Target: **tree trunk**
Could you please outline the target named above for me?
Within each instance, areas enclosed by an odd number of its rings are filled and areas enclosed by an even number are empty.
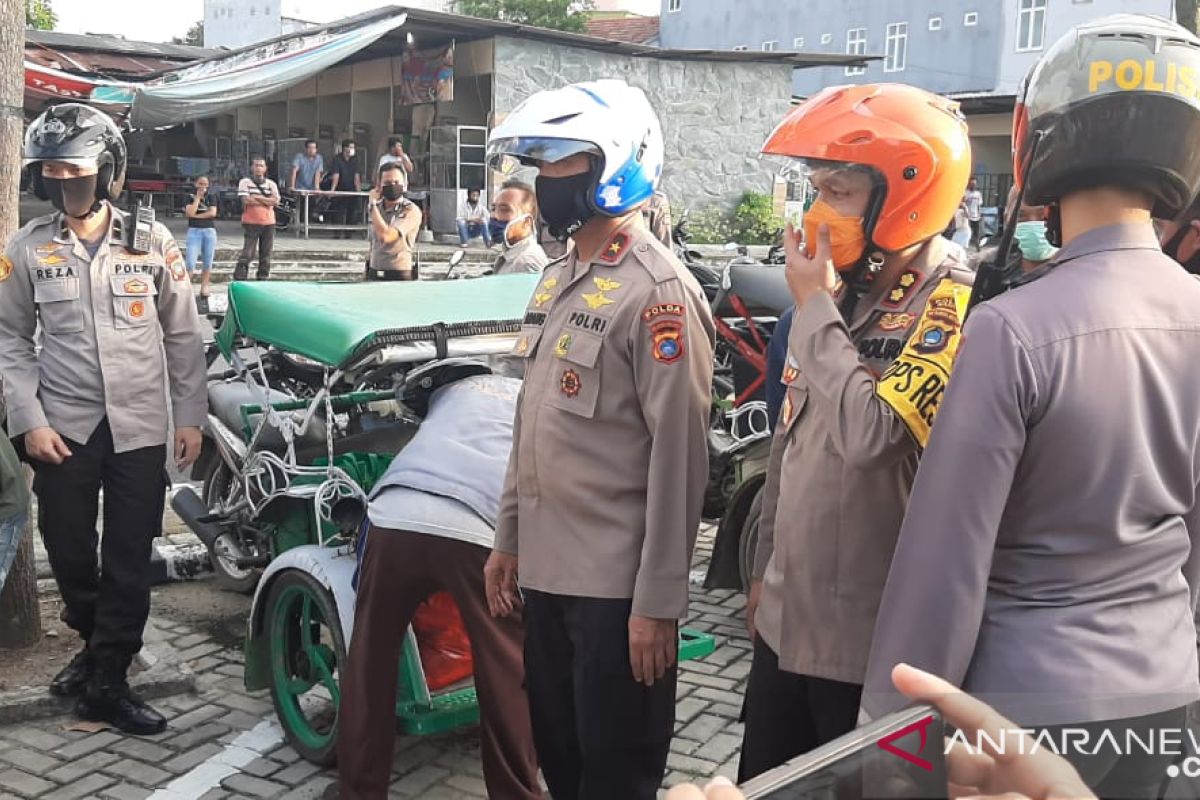
[[[7,167],[0,170],[0,242],[6,242],[18,229],[19,168],[24,127],[23,106],[24,76],[23,64],[25,19],[24,3],[17,0],[0,0],[0,163]],[[32,538],[31,521],[0,596],[0,648],[27,647],[39,640],[41,633]]]
[[[1195,34],[1198,32],[1198,16],[1200,16],[1200,3],[1196,0],[1175,0],[1175,15],[1179,24]]]

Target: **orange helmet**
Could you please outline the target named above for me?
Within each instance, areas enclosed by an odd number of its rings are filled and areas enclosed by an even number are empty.
[[[845,162],[869,167],[881,182],[881,198],[873,200],[864,219],[864,230],[873,247],[886,251],[901,250],[939,234],[946,228],[962,200],[971,171],[971,153],[966,124],[958,103],[915,87],[898,84],[869,84],[826,88],[792,110],[767,139],[762,153],[829,162]]]

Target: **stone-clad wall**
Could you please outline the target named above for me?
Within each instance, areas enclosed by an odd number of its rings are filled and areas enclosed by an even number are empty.
[[[643,89],[660,116],[664,130],[665,156],[663,187],[676,211],[685,207],[695,210],[716,205],[731,207],[746,190],[770,194],[775,166],[758,161],[759,150],[767,135],[789,110],[793,69],[787,65],[741,64],[636,58],[528,40],[497,37],[495,50],[494,107],[498,120],[512,111],[525,97],[537,91],[584,80],[620,78]]]

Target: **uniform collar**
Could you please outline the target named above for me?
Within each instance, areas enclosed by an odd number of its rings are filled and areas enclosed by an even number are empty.
[[[85,260],[90,260],[82,242],[69,226],[66,215],[60,212],[56,212],[54,223],[56,232],[52,240],[61,244],[73,244],[76,255]],[[110,243],[123,241],[124,218],[117,208],[105,200],[103,204],[108,207],[110,215],[108,230],[104,232],[101,243],[101,247]]]
[[[509,244],[506,239],[503,242],[503,251],[502,256],[506,258],[515,258],[529,248],[532,242],[536,241],[535,237],[531,235],[525,237],[514,244]]]
[[[1148,223],[1113,224],[1112,225],[1090,230],[1077,237],[1061,249],[1050,263],[1059,264],[1082,257],[1102,252],[1118,250],[1137,250],[1148,249],[1161,252],[1161,247],[1152,225]]]
[[[893,280],[889,286],[881,288],[873,303],[869,305],[860,303],[855,315],[854,324],[850,327],[858,328],[876,313],[894,312],[905,309],[911,302],[911,298],[920,292],[921,288],[931,279],[938,276],[945,271],[944,266],[949,254],[949,249],[941,236],[934,236],[917,253],[904,271]],[[877,287],[872,287],[872,294]]]

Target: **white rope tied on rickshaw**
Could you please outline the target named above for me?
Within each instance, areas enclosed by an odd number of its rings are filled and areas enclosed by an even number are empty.
[[[334,507],[343,499],[355,499],[366,508],[367,496],[360,486],[342,469],[334,464],[334,417],[330,387],[342,374],[340,370],[331,375],[327,367],[323,372],[323,385],[298,426],[292,414],[283,414],[273,407],[261,354],[256,344],[255,351],[259,356],[256,370],[246,365],[237,350],[233,354],[233,365],[248,378],[245,382],[252,396],[263,412],[250,440],[242,472],[246,500],[253,514],[258,515],[265,506],[278,497],[297,494],[293,489],[296,479],[325,477],[313,490],[313,508],[319,544],[325,545],[325,539],[322,523],[332,522]],[[323,466],[301,466],[296,463],[295,439],[307,430],[319,405],[325,408],[326,450],[327,464]],[[285,444],[285,456],[281,457],[270,450],[256,450],[255,445],[268,425],[278,430]]]
[[[750,401],[725,413],[729,426],[730,435],[737,443],[741,444],[763,438],[771,435],[769,414],[767,404],[762,401]],[[739,435],[739,427],[743,422],[749,433],[745,435]]]

